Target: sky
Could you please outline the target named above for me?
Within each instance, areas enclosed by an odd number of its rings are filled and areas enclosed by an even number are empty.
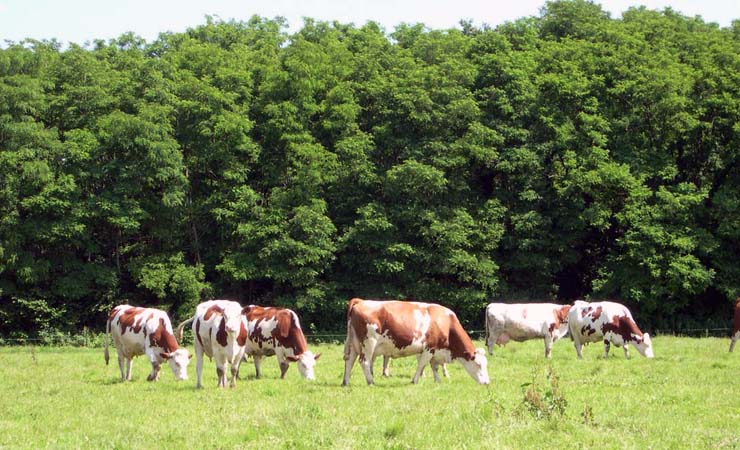
[[[83,44],[98,39],[108,40],[127,32],[133,32],[150,42],[156,39],[160,32],[181,32],[204,23],[206,14],[225,20],[247,20],[254,14],[269,18],[283,15],[288,21],[291,32],[300,29],[303,17],[354,24],[360,26],[371,20],[380,23],[388,33],[401,23],[422,23],[433,29],[458,27],[460,19],[472,20],[475,25],[487,24],[493,26],[527,16],[537,16],[546,0],[280,0],[0,0],[0,45],[7,40],[16,42],[26,38],[41,40],[55,38],[63,44],[74,43]],[[640,5],[659,10],[669,7],[687,16],[701,16],[706,22],[715,22],[724,28],[740,17],[740,0],[595,0],[616,19],[627,8]]]

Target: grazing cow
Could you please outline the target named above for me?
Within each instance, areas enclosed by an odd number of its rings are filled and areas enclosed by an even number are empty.
[[[513,304],[497,303],[490,303],[486,309],[486,343],[489,354],[493,355],[494,344],[505,345],[510,339],[519,342],[536,338],[544,338],[545,348],[545,357],[550,358],[553,343],[568,333],[568,313],[571,305],[561,305],[550,303]]]
[[[109,335],[112,335],[115,346],[117,350],[122,381],[132,380],[132,363],[135,356],[146,355],[152,366],[152,371],[146,379],[150,381],[155,381],[159,379],[160,369],[161,364],[165,361],[169,363],[177,380],[187,380],[187,368],[191,356],[186,348],[180,348],[173,334],[170,320],[166,312],[156,309],[135,307],[128,305],[120,305],[113,308],[106,323],[106,337],[104,343],[104,354],[106,366],[109,362],[109,354],[108,345]]]
[[[300,374],[308,380],[315,380],[314,367],[321,353],[315,355],[309,350],[296,313],[289,309],[273,307],[262,307],[254,305],[249,305],[243,309],[247,322],[248,337],[246,353],[253,357],[257,378],[261,378],[261,362],[264,357],[276,355],[281,371],[281,378],[285,377],[290,362],[296,362]]]
[[[625,358],[629,358],[628,344],[633,344],[642,355],[648,358],[653,358],[652,340],[647,332],[643,334],[636,324],[628,308],[621,304],[607,301],[590,303],[578,300],[574,303],[569,312],[569,323],[570,331],[576,350],[579,359],[582,359],[582,347],[584,343],[595,342],[603,339],[605,347],[605,358],[607,358],[611,344],[624,347]]]
[[[196,358],[197,387],[202,388],[203,354],[215,360],[219,387],[226,387],[226,366],[231,365],[231,372],[230,387],[235,387],[238,370],[245,352],[247,336],[246,321],[242,313],[242,307],[238,302],[226,300],[211,300],[199,304],[193,317],[179,324],[177,330],[177,335],[181,338],[184,326],[191,321],[194,338],[194,346]]]
[[[732,352],[734,348],[736,342],[740,337],[740,297],[738,297],[734,308],[733,327],[733,332],[730,345],[729,351]]]
[[[347,319],[347,335],[344,352],[345,366],[343,385],[348,385],[352,368],[358,356],[368,384],[373,384],[372,362],[378,355],[389,356],[393,358],[413,355],[417,355],[417,370],[411,382],[417,383],[425,366],[431,364],[436,383],[440,381],[437,369],[440,364],[456,361],[460,362],[471,376],[479,383],[488,384],[487,362],[484,349],[475,349],[471,340],[452,311],[442,306],[435,304],[415,302],[365,300],[354,298],[349,303]]]

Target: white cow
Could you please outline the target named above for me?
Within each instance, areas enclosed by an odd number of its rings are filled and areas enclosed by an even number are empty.
[[[209,300],[198,305],[194,316],[178,325],[177,334],[181,338],[184,326],[192,321],[192,330],[195,337],[194,344],[196,358],[197,380],[197,387],[202,388],[203,354],[215,360],[219,387],[226,387],[226,366],[231,365],[231,374],[230,387],[235,387],[239,367],[245,352],[247,336],[246,321],[243,314],[241,305],[237,302],[226,300]]]
[[[503,303],[490,303],[486,309],[486,343],[489,354],[493,355],[494,344],[505,345],[510,339],[519,342],[531,339],[544,338],[545,348],[545,357],[550,358],[553,343],[568,333],[568,312],[571,306],[548,303],[510,304]]]
[[[574,343],[578,358],[582,359],[582,347],[584,343],[603,341],[605,345],[605,357],[608,357],[610,344],[624,347],[625,358],[629,358],[628,344],[632,344],[644,357],[653,358],[652,340],[647,332],[643,334],[636,324],[628,308],[621,304],[607,301],[589,303],[579,300],[574,303],[569,312],[569,325],[572,338]]]
[[[187,368],[191,356],[187,350],[179,347],[173,334],[170,320],[166,312],[156,309],[135,307],[128,305],[120,305],[113,308],[106,323],[106,337],[104,343],[104,354],[106,366],[109,362],[108,340],[111,335],[118,354],[118,360],[122,381],[128,381],[132,380],[132,365],[134,356],[146,355],[152,366],[152,371],[146,380],[155,381],[159,379],[160,367],[164,360],[168,362],[177,380],[187,380]]]

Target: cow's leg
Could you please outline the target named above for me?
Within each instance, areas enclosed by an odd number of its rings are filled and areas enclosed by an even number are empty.
[[[118,355],[118,362],[122,381],[126,381],[127,378],[124,365],[125,363],[125,359],[123,354],[119,350]]]
[[[417,384],[419,380],[423,373],[424,367],[429,363],[433,356],[430,352],[426,351],[420,354],[417,358],[417,367],[416,372],[412,380],[412,384]]]
[[[236,387],[236,380],[238,376],[240,362],[240,358],[239,361],[236,362],[231,365],[231,377],[229,386],[232,388]]]
[[[442,363],[442,367],[443,375],[447,378],[449,379],[449,375],[448,371],[447,366],[445,363]]]
[[[625,357],[626,359],[630,359],[629,349],[628,348],[628,344],[625,342],[623,346]]]
[[[368,358],[362,354],[360,357],[360,364],[362,368],[368,385],[373,385],[372,362],[372,358]]]
[[[551,358],[551,354],[553,343],[553,339],[551,334],[547,333],[546,332],[544,337],[545,353],[545,357],[547,358]]]
[[[259,379],[261,378],[261,365],[263,357],[262,355],[253,355],[253,359],[255,367],[256,374],[256,378]]]
[[[218,387],[221,388],[225,388],[226,386],[226,368],[227,364],[226,361],[222,362],[217,361],[217,365],[216,369],[218,378]]]
[[[147,380],[148,381],[156,381],[159,379],[160,365],[160,364],[156,362],[152,362],[152,372],[148,375]]]
[[[197,338],[194,345],[194,349],[196,358],[196,369],[197,381],[196,388],[203,388],[202,381],[203,359],[203,350],[199,343]]]
[[[731,337],[731,341],[729,349],[729,352],[733,352],[735,345],[738,339],[739,337],[740,339],[740,331],[738,331]]]
[[[494,347],[496,342],[498,338],[498,333],[497,335],[495,331],[491,331],[487,341],[486,343],[487,345],[489,355],[493,356],[494,352]]]
[[[351,371],[354,364],[358,356],[354,350],[349,350],[348,354],[345,355],[345,368],[343,382],[343,386],[348,386],[349,384]]]
[[[373,382],[372,364],[374,357],[375,353],[375,349],[377,342],[373,339],[366,339],[362,354],[360,356],[360,363],[366,378],[367,384],[372,386]]]
[[[391,358],[390,356],[384,354],[383,359],[383,365],[382,376],[385,377],[390,377],[390,371],[389,366]]]
[[[286,375],[287,371],[289,367],[289,361],[286,359],[280,359],[280,357],[278,357],[279,365],[281,372],[281,379],[284,379]]]
[[[132,380],[132,375],[133,357],[127,357],[126,360],[126,378],[127,382]]]
[[[578,336],[574,334],[572,334],[574,346],[577,354],[578,359],[583,359],[582,353],[582,349],[583,345],[580,340]]]
[[[430,363],[432,370],[435,382],[439,384],[441,380],[439,376],[438,371],[439,363],[433,359],[432,359]]]
[[[604,342],[604,352],[605,350],[604,358],[607,359],[608,359],[608,355],[610,350],[610,341],[607,339],[605,339]]]

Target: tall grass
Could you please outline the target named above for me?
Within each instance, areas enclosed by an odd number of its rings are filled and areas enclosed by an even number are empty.
[[[217,390],[214,364],[206,361],[203,390],[195,390],[195,364],[190,364],[190,380],[177,383],[168,367],[156,384],[145,381],[149,366],[142,357],[134,361],[134,381],[121,384],[115,359],[105,367],[101,349],[69,348],[0,347],[0,448],[88,448],[92,449],[183,448],[203,449],[308,448],[472,448],[534,449],[585,448],[694,448],[721,449],[740,448],[740,354],[727,353],[729,339],[660,337],[654,339],[656,358],[650,361],[636,354],[628,361],[617,350],[605,361],[601,344],[584,348],[584,360],[577,361],[570,341],[556,342],[550,363],[542,359],[542,342],[512,343],[489,358],[490,387],[478,386],[459,365],[450,365],[450,379],[436,385],[429,372],[417,386],[410,383],[416,363],[412,357],[393,361],[391,378],[376,377],[376,386],[367,386],[359,366],[355,365],[350,388],[340,387],[343,371],[342,346],[330,343],[311,347],[323,354],[317,366],[317,382],[303,381],[294,366],[282,381],[274,357],[263,363],[263,379],[255,380],[253,364],[244,363],[237,388]]]

